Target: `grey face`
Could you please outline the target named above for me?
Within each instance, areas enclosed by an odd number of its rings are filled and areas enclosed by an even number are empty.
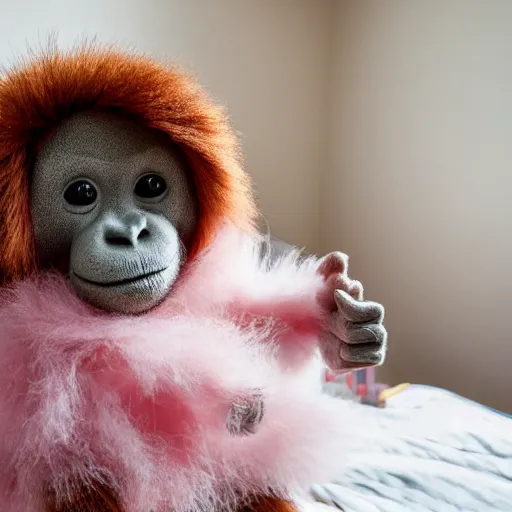
[[[38,252],[43,260],[56,262],[69,254],[69,274],[72,285],[80,297],[95,306],[108,311],[132,314],[145,312],[159,303],[167,294],[177,277],[185,257],[183,239],[192,234],[196,221],[196,203],[189,182],[186,166],[181,156],[164,136],[128,120],[111,115],[90,112],[77,115],[63,123],[38,153],[33,172],[31,195],[31,208]]]

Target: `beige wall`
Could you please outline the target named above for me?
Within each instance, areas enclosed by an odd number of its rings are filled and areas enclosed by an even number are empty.
[[[197,72],[201,80],[220,102],[227,104],[234,123],[241,132],[247,167],[254,179],[262,209],[275,235],[317,251],[319,244],[318,219],[319,197],[318,172],[322,170],[326,135],[328,36],[331,0],[84,0],[0,0],[0,62],[4,63],[26,48],[26,43],[44,42],[50,30],[58,31],[62,45],[74,43],[80,35],[97,36],[100,41],[117,42],[133,46],[161,58],[175,58]]]
[[[413,381],[445,386],[492,405],[512,410],[512,2],[508,0],[438,0],[428,1],[392,0],[339,1],[334,42],[335,48],[330,118],[330,160],[323,190],[324,231],[323,250],[341,248],[351,255],[353,273],[366,283],[368,295],[386,304],[390,343],[389,361],[382,372],[394,381]]]

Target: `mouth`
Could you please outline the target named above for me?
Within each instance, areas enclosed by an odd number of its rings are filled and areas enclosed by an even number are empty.
[[[75,277],[84,282],[91,285],[108,288],[109,287],[114,287],[132,284],[143,281],[147,280],[160,274],[166,271],[168,267],[166,268],[144,274],[137,276],[116,281],[108,282],[99,282],[85,278],[75,273],[73,273]]]

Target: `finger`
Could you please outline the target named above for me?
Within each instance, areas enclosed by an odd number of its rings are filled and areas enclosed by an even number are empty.
[[[323,360],[332,371],[338,372],[343,370],[346,366],[342,360],[339,348],[341,341],[335,335],[328,331],[322,333],[320,341],[320,350]]]
[[[345,317],[348,322],[354,323],[377,322],[382,322],[384,317],[384,309],[382,305],[371,301],[359,301],[341,289],[337,289],[334,293],[335,301],[339,312]]]
[[[340,342],[340,358],[346,363],[355,364],[361,366],[373,366],[383,363],[385,350],[380,345],[372,343],[368,343],[357,345],[351,345]]]
[[[359,323],[354,323],[348,322],[341,312],[334,312],[328,322],[328,330],[339,339],[349,344],[374,343],[384,343],[387,338],[387,332],[382,323],[369,323],[365,322]]]
[[[329,331],[322,334],[320,346],[321,353],[324,361],[331,371],[338,373],[379,365],[383,363],[385,357],[386,349],[385,345],[372,344],[372,343],[360,346],[350,345],[342,341]]]
[[[249,435],[255,433],[258,426],[262,421],[264,414],[264,401],[261,393],[256,393],[249,397],[239,399],[231,405],[226,425],[229,432],[234,436]]]
[[[346,274],[338,273],[332,275],[327,279],[325,287],[329,289],[332,295],[335,290],[339,289],[343,290],[347,292],[349,291],[352,284],[352,282]]]
[[[245,416],[244,421],[247,429],[254,432],[256,427],[260,424],[263,419],[264,414],[265,410],[263,397],[262,395],[254,396],[249,407]]]
[[[345,291],[349,290],[351,282],[349,278],[343,274],[339,273],[337,274],[332,274],[326,281],[325,285],[322,290],[319,294],[318,298],[320,305],[329,311],[336,312],[335,290],[340,289]]]
[[[352,344],[364,344],[368,343],[381,344],[385,343],[387,335],[387,331],[382,324],[372,324],[348,329],[347,336],[347,343]]]
[[[363,287],[361,282],[357,280],[353,280],[350,284],[348,290],[349,295],[350,295],[354,298],[359,301],[363,301]]]
[[[346,254],[339,252],[334,252],[329,254],[322,259],[320,264],[318,268],[318,273],[322,275],[326,279],[333,274],[347,274],[348,264],[348,257]]]

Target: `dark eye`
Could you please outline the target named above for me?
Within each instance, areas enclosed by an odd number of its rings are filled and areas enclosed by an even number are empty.
[[[89,181],[82,180],[71,183],[64,192],[64,199],[70,204],[74,206],[87,206],[93,204],[97,198],[97,190]]]
[[[155,198],[163,194],[167,190],[167,185],[164,179],[160,176],[154,174],[150,174],[142,177],[137,181],[134,192],[138,196],[142,198]]]

